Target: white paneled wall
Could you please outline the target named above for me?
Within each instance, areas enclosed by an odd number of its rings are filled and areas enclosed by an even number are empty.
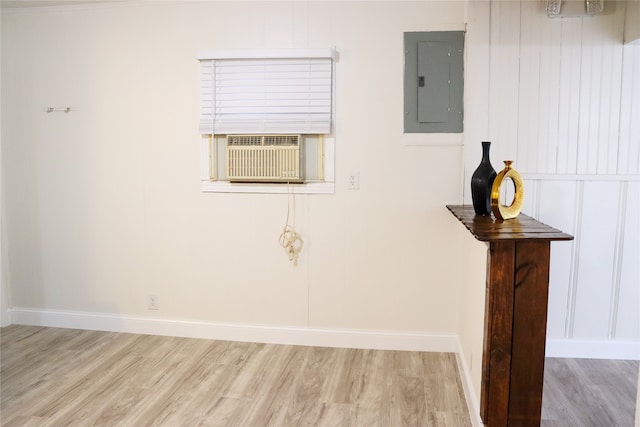
[[[552,244],[553,261],[551,267],[548,336],[552,339],[572,339],[590,342],[597,354],[602,354],[596,347],[606,345],[613,358],[618,350],[621,356],[632,357],[626,353],[634,347],[627,342],[638,341],[640,320],[638,310],[640,298],[638,281],[639,239],[640,183],[636,180],[600,179],[594,178],[573,180],[551,177],[547,179],[526,179],[527,197],[526,212],[531,212],[542,221],[553,225],[575,235],[575,241],[570,244]]]
[[[606,12],[601,16],[578,18],[547,18],[542,1],[497,1],[490,4],[489,110],[487,115],[489,137],[492,142],[492,162],[497,170],[502,168],[502,159],[515,158],[515,166],[526,179],[526,203],[524,211],[544,222],[575,235],[574,242],[552,245],[548,332],[548,355],[566,356],[638,358],[638,343],[640,336],[639,220],[640,216],[640,45],[622,44],[626,2],[606,2]]]

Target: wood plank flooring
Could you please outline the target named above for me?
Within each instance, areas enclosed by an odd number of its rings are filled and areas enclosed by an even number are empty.
[[[13,325],[1,330],[1,391],[0,420],[4,426],[288,426],[419,426],[468,427],[470,422],[454,354],[324,348],[216,341]]]
[[[466,427],[470,424],[454,354],[342,349],[272,345],[21,326],[16,325],[1,329],[0,422],[2,426],[279,426],[421,426]],[[546,359],[542,419],[542,427],[633,427],[638,369],[638,362],[576,359]]]
[[[541,427],[634,427],[639,361],[547,358],[545,362],[545,371]]]

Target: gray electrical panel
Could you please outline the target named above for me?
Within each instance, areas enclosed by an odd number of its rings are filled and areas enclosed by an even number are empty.
[[[435,32],[404,32],[404,133],[461,133],[463,129],[463,56],[464,31],[439,31]]]

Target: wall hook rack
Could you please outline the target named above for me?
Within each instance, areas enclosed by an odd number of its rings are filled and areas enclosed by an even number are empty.
[[[62,112],[67,113],[71,111],[73,111],[71,107],[47,107],[46,109],[45,107],[45,112],[49,113],[56,112]]]

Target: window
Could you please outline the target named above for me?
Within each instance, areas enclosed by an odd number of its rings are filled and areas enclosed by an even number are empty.
[[[295,186],[299,193],[332,193],[334,186],[332,118],[333,114],[333,88],[335,51],[331,49],[286,49],[253,51],[223,50],[204,52],[198,56],[201,66],[201,97],[200,128],[203,155],[202,177],[203,191],[236,191],[279,192],[287,190],[272,184],[237,184],[243,181],[261,181],[254,170],[236,169],[232,172],[233,182],[228,179],[227,162],[233,147],[233,155],[245,155],[247,164],[259,161],[277,161],[277,156],[266,153],[292,148],[291,143],[278,145],[267,141],[286,140],[275,136],[294,138],[299,149],[300,179],[304,184]],[[289,167],[280,181],[284,183],[291,172]],[[245,177],[237,176],[244,170],[248,171]],[[239,141],[262,141],[259,143],[243,143]],[[272,177],[263,181],[279,181]],[[258,138],[244,138],[253,135]]]

